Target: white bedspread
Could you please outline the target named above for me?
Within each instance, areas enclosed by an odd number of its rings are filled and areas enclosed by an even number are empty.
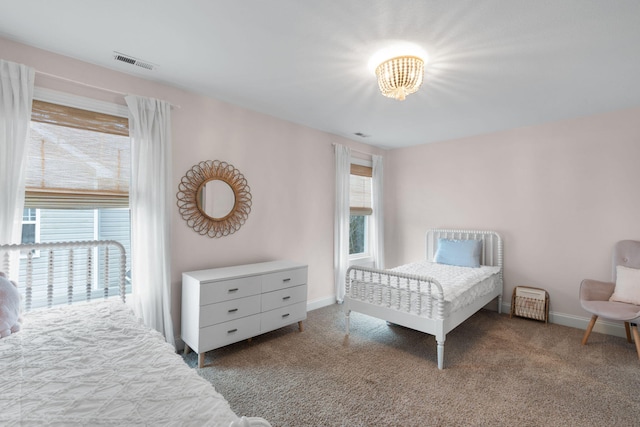
[[[444,303],[444,317],[468,305],[476,299],[502,287],[502,282],[499,275],[500,267],[494,266],[483,266],[479,268],[462,267],[440,264],[428,261],[419,261],[394,268],[389,271],[433,278],[442,286]],[[417,315],[429,317],[436,317],[435,299],[427,298],[428,292],[428,286],[422,286],[420,292],[413,282],[408,290],[397,290],[396,281],[391,281],[395,288],[389,290],[377,283],[369,283],[359,280],[354,280],[351,284],[351,297],[384,306],[395,307],[409,307],[409,312]]]
[[[228,403],[210,384],[187,366],[160,334],[140,325],[126,305],[118,301],[105,301],[31,312],[26,315],[22,331],[0,340],[0,426],[70,426],[75,425],[98,426],[228,426],[239,419],[230,408]]]
[[[471,289],[478,292],[471,292],[470,297],[473,298],[479,296],[477,293],[484,293],[481,289],[473,289],[475,285],[495,274],[499,273],[501,267],[493,266],[482,266],[478,268],[464,267],[441,264],[425,260],[403,265],[390,270],[404,273],[430,277],[439,282],[442,286],[445,301],[450,302],[460,298],[466,292]]]

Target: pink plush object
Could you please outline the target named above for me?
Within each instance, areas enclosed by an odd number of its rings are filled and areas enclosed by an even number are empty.
[[[0,272],[0,338],[3,338],[12,334],[20,330],[21,325],[20,308],[20,296],[16,283],[7,279],[5,273]]]

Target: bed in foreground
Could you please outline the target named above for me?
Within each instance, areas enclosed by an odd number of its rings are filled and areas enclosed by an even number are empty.
[[[351,310],[436,336],[437,344],[437,361],[439,370],[444,368],[444,345],[446,334],[497,297],[500,313],[503,284],[503,258],[501,237],[493,231],[432,229],[426,233],[426,260],[409,264],[389,270],[382,270],[353,266],[348,269],[346,279],[346,293],[344,299],[344,309],[346,320],[346,334],[350,332],[349,317]]]
[[[141,324],[125,302],[123,293],[121,297],[34,310],[24,313],[21,330],[0,340],[0,359],[2,366],[0,381],[0,425],[15,426],[57,425],[128,426],[159,425],[245,427],[270,425],[261,418],[237,417],[224,397],[187,365],[160,333]],[[28,249],[29,258],[35,249],[41,251],[40,256],[51,256],[49,263],[53,267],[61,256],[52,254],[67,244],[44,244],[40,245],[13,245],[10,250]],[[115,242],[77,242],[71,244],[73,255],[64,255],[65,260],[83,258],[82,251],[96,247],[114,248],[124,254],[124,250]],[[124,262],[120,262],[119,287],[124,290]],[[28,299],[33,289],[24,291],[26,307],[33,304]],[[95,264],[109,272],[109,260]],[[64,287],[69,302],[73,300],[73,292]],[[56,292],[52,289],[47,295],[53,300]],[[67,267],[65,272],[74,271],[76,267]],[[108,294],[107,275],[104,294]],[[0,245],[0,253],[9,247]],[[87,266],[90,275],[96,270]],[[85,283],[92,283],[93,279],[89,276]],[[28,287],[37,287],[29,281]]]

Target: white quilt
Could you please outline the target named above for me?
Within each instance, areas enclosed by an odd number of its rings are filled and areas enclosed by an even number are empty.
[[[461,297],[466,292],[471,289],[475,291],[474,286],[493,275],[499,273],[501,267],[495,266],[482,266],[478,268],[464,267],[448,265],[427,261],[420,261],[396,267],[390,270],[405,273],[431,277],[440,283],[443,289],[444,301],[451,302]],[[472,292],[470,296],[473,298],[479,296],[477,292]],[[479,293],[484,293],[480,289]]]
[[[30,312],[26,314],[22,331],[0,340],[0,426],[72,426],[76,425],[97,426],[228,426],[239,419],[230,408],[228,403],[211,385],[188,366],[159,333],[140,325],[126,305],[119,301],[105,301]]]

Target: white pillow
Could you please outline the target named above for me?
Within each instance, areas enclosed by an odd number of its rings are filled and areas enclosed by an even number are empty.
[[[640,269],[636,269],[618,265],[616,268],[616,282],[614,292],[609,301],[615,301],[629,303],[637,305],[640,305]]]

